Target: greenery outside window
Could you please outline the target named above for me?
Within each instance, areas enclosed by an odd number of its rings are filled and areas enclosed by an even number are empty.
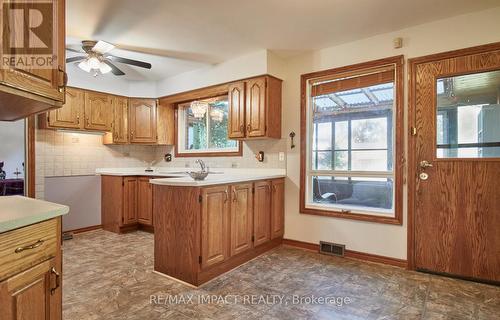
[[[228,100],[227,95],[191,101],[184,103],[178,104],[177,152],[177,156],[216,156],[241,155],[239,141],[228,139]]]

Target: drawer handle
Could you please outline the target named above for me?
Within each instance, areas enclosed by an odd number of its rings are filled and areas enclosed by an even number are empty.
[[[21,247],[19,247],[15,249],[15,253],[19,253],[23,251],[37,248],[41,246],[44,242],[45,241],[41,239],[32,244]]]
[[[60,286],[60,273],[57,272],[54,266],[53,268],[52,266],[51,273],[55,275],[55,287],[53,288],[51,288],[51,294],[52,296],[55,292]]]

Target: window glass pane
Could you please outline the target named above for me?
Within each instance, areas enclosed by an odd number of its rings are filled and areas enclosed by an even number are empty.
[[[314,150],[331,150],[332,134],[332,123],[330,122],[326,122],[322,123],[317,123],[317,125],[315,125],[313,138]]]
[[[238,148],[238,141],[228,139],[228,103],[227,96],[222,96],[214,98],[198,101],[189,102],[179,106],[179,145],[183,147],[180,151],[191,151],[200,150],[201,152],[226,151],[236,151]]]
[[[366,178],[358,177],[354,178],[338,177],[326,177],[312,176],[312,199],[314,203],[336,206],[347,206],[353,209],[386,209],[388,214],[392,214],[391,210],[393,207],[393,178]]]
[[[332,168],[332,155],[331,151],[325,151],[327,152],[321,151],[319,151],[315,154],[317,154],[317,163],[313,163],[313,169],[316,170],[331,170]]]
[[[436,133],[437,149],[436,154],[438,158],[453,158],[500,157],[500,106],[499,102],[500,96],[500,71],[485,72],[437,79],[437,118]]]
[[[340,170],[344,171],[348,170],[348,151],[335,151],[334,154],[334,170]]]
[[[341,149],[345,150],[348,149],[348,121],[337,121],[339,122],[335,122],[335,148],[336,150]]]
[[[351,125],[352,127],[352,133],[351,137],[352,141],[352,149],[387,149],[387,118],[372,118],[370,119],[365,119],[353,120]]]
[[[356,171],[385,171],[393,169],[388,167],[387,154],[387,150],[361,150],[359,151],[352,151],[351,156],[352,157],[351,164],[351,170]]]

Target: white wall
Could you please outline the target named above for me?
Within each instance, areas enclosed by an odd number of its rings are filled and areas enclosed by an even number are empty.
[[[354,42],[332,47],[295,57],[287,61],[284,88],[283,136],[292,130],[299,134],[300,122],[300,75],[307,73],[402,54],[409,58],[500,41],[500,8],[459,16],[397,31]],[[407,232],[406,227],[406,185],[404,204],[404,226],[388,225],[335,218],[299,214],[300,146],[287,153],[286,212],[285,238],[314,243],[323,240],[344,243],[348,249],[402,259],[406,259]],[[404,48],[396,50],[392,48],[392,40],[396,37],[404,37]],[[405,97],[405,111],[407,106]]]
[[[25,120],[20,120],[15,122],[0,121],[0,162],[4,162],[3,170],[6,172],[6,178],[13,178],[17,177],[13,174],[18,168],[20,173],[19,178],[24,178],[24,172],[22,164],[25,160]]]

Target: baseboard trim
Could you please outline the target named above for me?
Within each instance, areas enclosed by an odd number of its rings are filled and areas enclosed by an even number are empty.
[[[80,233],[87,232],[95,230],[102,229],[102,225],[92,225],[94,226],[90,226],[82,228],[75,229],[71,230],[63,231],[63,233],[68,233],[70,232],[74,234],[78,234]]]
[[[345,249],[345,257],[353,259],[385,264],[403,268],[407,268],[407,260],[400,259],[389,257],[355,251]],[[296,240],[287,239],[283,239],[283,245],[286,245],[300,248],[317,252],[319,252],[319,244],[310,243]]]

